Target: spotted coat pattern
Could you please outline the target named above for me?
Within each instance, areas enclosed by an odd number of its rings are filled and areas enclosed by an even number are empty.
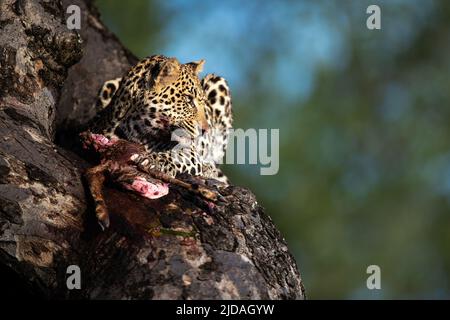
[[[106,81],[100,91],[96,107],[98,112],[89,125],[91,132],[105,135],[109,138],[117,137],[145,145],[145,151],[135,155],[132,159],[138,167],[157,169],[174,177],[180,173],[188,173],[218,180],[227,183],[227,179],[218,167],[225,153],[229,131],[232,127],[232,110],[230,90],[225,79],[210,73],[200,80],[198,76],[202,69],[204,61],[181,64],[177,59],[156,55],[144,59],[137,63],[124,77]]]

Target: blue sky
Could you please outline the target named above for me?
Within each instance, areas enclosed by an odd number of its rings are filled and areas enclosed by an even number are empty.
[[[316,5],[312,2],[300,2],[287,6],[285,2],[271,2],[235,1],[217,2],[205,1],[193,3],[179,0],[165,3],[170,11],[175,12],[175,17],[165,32],[165,36],[171,39],[164,51],[169,55],[176,56],[184,62],[202,58],[206,59],[205,72],[214,72],[226,77],[234,90],[247,89],[248,75],[252,68],[258,67],[253,64],[255,56],[282,52],[264,66],[267,71],[267,78],[261,83],[268,88],[276,88],[280,94],[295,100],[305,100],[314,88],[315,72],[318,65],[337,66],[345,64],[343,30],[338,30],[322,11],[327,8],[322,5]]]

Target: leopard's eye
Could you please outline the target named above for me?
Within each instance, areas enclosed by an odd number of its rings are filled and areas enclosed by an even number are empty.
[[[192,95],[185,95],[184,97],[187,103],[192,104],[194,103],[194,96]]]

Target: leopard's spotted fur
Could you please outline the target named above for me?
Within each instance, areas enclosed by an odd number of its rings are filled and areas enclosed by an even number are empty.
[[[105,82],[101,90],[97,104],[98,113],[91,123],[90,128],[92,132],[102,134],[110,138],[115,136],[145,145],[146,152],[136,155],[133,159],[138,166],[144,169],[147,167],[157,169],[172,176],[181,173],[188,173],[227,182],[226,178],[217,166],[225,152],[229,130],[232,126],[232,112],[230,91],[225,79],[209,73],[202,81],[198,77],[204,61],[181,64],[174,58],[157,55],[142,60],[123,77]],[[179,148],[180,143],[185,143],[185,148]],[[183,129],[181,138],[178,129]]]

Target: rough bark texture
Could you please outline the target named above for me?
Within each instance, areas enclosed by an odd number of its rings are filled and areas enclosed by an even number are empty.
[[[296,264],[280,234],[250,191],[239,187],[229,187],[222,192],[227,200],[212,209],[185,191],[173,187],[168,196],[155,200],[145,200],[109,185],[106,189],[106,198],[112,214],[112,227],[105,232],[100,231],[95,221],[92,200],[87,192],[82,172],[90,165],[76,151],[76,129],[94,114],[90,107],[102,82],[119,76],[136,60],[102,24],[91,2],[75,1],[0,0],[0,263],[3,279],[14,286],[16,293],[55,298],[175,299],[261,299],[303,299],[304,292]],[[79,4],[82,15],[82,28],[79,33],[66,29],[65,12],[69,4]],[[66,268],[72,264],[80,265],[82,275],[82,290],[68,290],[66,286]]]

